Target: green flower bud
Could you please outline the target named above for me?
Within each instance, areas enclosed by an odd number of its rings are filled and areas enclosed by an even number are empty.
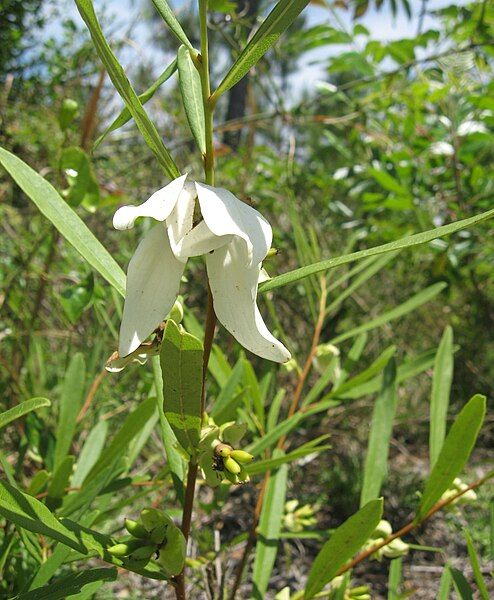
[[[226,444],[220,443],[215,446],[214,451],[216,454],[224,458],[226,458],[230,456],[232,451],[232,447]]]
[[[158,545],[162,544],[166,538],[167,530],[171,525],[167,523],[163,523],[156,526],[150,533],[149,537],[152,542]]]
[[[117,557],[123,557],[128,556],[142,546],[143,546],[143,542],[140,540],[131,540],[126,542],[122,542],[112,546],[107,549],[110,554]]]
[[[130,519],[125,519],[125,527],[130,534],[134,537],[140,539],[147,539],[149,535],[147,531],[143,526],[143,525],[137,522]]]
[[[384,520],[381,520],[375,530],[373,534],[373,537],[387,537],[391,535],[392,533],[392,529],[391,525],[388,521]]]
[[[138,561],[143,560],[149,560],[154,552],[156,552],[156,547],[151,545],[147,545],[139,548],[131,554],[131,558]]]
[[[254,458],[254,456],[249,453],[242,450],[233,450],[230,454],[231,457],[237,462],[241,464],[243,464],[250,463]]]
[[[236,485],[237,484],[241,483],[241,481],[238,475],[234,474],[227,470],[226,469],[223,473],[224,477],[230,481],[232,483]]]
[[[241,469],[240,465],[230,456],[228,456],[228,457],[224,459],[224,465],[227,470],[231,473],[237,475],[240,473]]]

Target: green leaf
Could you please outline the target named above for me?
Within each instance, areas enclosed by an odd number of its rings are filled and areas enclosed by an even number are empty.
[[[368,367],[330,392],[327,397],[334,397],[338,398],[342,394],[359,386],[368,381],[382,371],[396,352],[396,346],[390,346],[389,348],[385,349],[377,359]]]
[[[332,446],[326,445],[320,446],[305,445],[279,457],[275,457],[263,460],[258,460],[244,467],[249,475],[256,475],[276,468],[283,464],[288,463],[308,455],[321,452],[330,448]]]
[[[193,48],[191,44],[177,19],[173,11],[166,0],[152,0],[157,11],[180,42],[193,51]]]
[[[452,578],[449,566],[444,567],[441,577],[439,588],[437,596],[437,600],[450,600],[450,590],[452,582]]]
[[[388,172],[372,168],[368,169],[369,173],[383,188],[400,196],[410,196],[410,192],[398,182],[395,178],[391,176]]]
[[[248,72],[262,57],[267,51],[276,42],[279,37],[292,23],[306,6],[310,0],[280,0],[269,14],[265,20],[244,48],[218,87],[213,94],[213,97],[217,98],[233,86],[245,76]]]
[[[446,236],[491,218],[494,216],[494,208],[478,215],[430,230],[405,237],[401,239],[368,249],[329,259],[296,269],[275,277],[265,282],[259,286],[259,291],[263,293],[293,283],[311,275],[353,262],[364,258],[398,250],[426,243],[439,238]]]
[[[178,67],[180,88],[184,107],[188,123],[201,154],[205,156],[206,150],[206,143],[204,105],[203,103],[201,81],[200,75],[193,62],[191,56],[191,52],[186,46],[182,45],[178,51]]]
[[[60,500],[65,496],[69,481],[73,471],[73,467],[75,460],[75,456],[66,456],[58,466],[54,473],[47,491],[48,493],[47,506],[52,509],[56,508],[61,504]]]
[[[179,444],[173,431],[164,414],[163,382],[159,356],[152,357],[152,362],[154,381],[157,397],[157,402],[160,420],[162,439],[166,454],[166,458],[169,465],[174,486],[177,496],[182,505],[184,501],[184,491],[185,467],[183,458],[178,449]]]
[[[481,599],[484,600],[489,600],[489,594],[485,580],[482,573],[477,553],[474,546],[471,536],[468,530],[464,528],[464,533],[467,545],[468,552],[475,580],[477,584]]]
[[[58,297],[59,300],[65,313],[73,325],[77,323],[85,309],[89,304],[93,296],[94,286],[94,277],[91,272],[83,281],[67,286]]]
[[[46,398],[40,397],[36,397],[22,402],[18,405],[4,412],[0,413],[0,429],[4,427],[11,422],[34,410],[43,407],[51,406],[51,402]]]
[[[63,600],[80,593],[87,586],[99,581],[104,582],[117,580],[117,569],[113,567],[107,568],[91,569],[77,573],[73,573],[43,587],[32,590],[15,596],[14,600]]]
[[[419,521],[426,516],[429,511],[462,471],[474,446],[485,415],[486,405],[485,396],[477,394],[465,405],[452,425],[443,445],[442,449],[429,477],[425,487],[416,520]]]
[[[451,385],[453,376],[453,330],[449,325],[444,331],[437,353],[434,366],[430,412],[429,455],[430,453],[430,467],[432,468],[436,462],[442,447],[446,433],[446,422],[449,403]]]
[[[164,172],[172,179],[178,178],[180,173],[154,125],[149,118],[117,59],[113,53],[104,35],[95,13],[92,0],[75,0],[79,13],[89,29],[95,48],[110,77],[113,84],[132,116],[146,143],[157,159]]]
[[[75,431],[77,417],[82,405],[84,396],[86,370],[84,357],[81,353],[77,353],[72,358],[64,378],[60,401],[58,422],[56,432],[56,443],[54,457],[54,471],[58,468],[69,452],[72,441]]]
[[[400,600],[402,596],[400,595],[399,590],[401,584],[402,578],[402,569],[403,559],[402,557],[396,558],[390,561],[389,573],[388,580],[388,600]]]
[[[308,600],[313,597],[325,587],[337,574],[339,569],[360,550],[363,545],[370,537],[381,519],[383,510],[383,502],[381,498],[369,502],[334,531],[329,540],[325,543],[315,559],[309,574],[304,596],[304,600]]]
[[[381,489],[382,484],[387,472],[387,462],[394,418],[396,411],[397,398],[396,377],[396,364],[392,357],[384,370],[382,387],[375,403],[370,428],[370,434],[364,469],[363,482],[360,501],[361,506],[378,497]]]
[[[111,284],[121,295],[125,297],[125,274],[110,254],[95,237],[79,217],[60,196],[53,186],[21,160],[14,155],[0,147],[0,162],[27,196],[33,201],[42,213],[58,230],[62,235],[81,255],[87,262]]]
[[[202,368],[203,355],[202,344],[197,338],[179,328],[172,320],[168,320],[164,331],[160,357],[163,380],[164,413],[181,446],[190,454],[194,455],[199,443],[202,419],[201,408]]]
[[[138,97],[142,105],[145,105],[154,95],[159,88],[174,74],[177,69],[177,61],[175,58],[166,68],[153,84],[142,93]],[[93,152],[109,134],[125,125],[132,117],[132,115],[126,106],[114,120],[96,140],[93,146]]]
[[[236,410],[243,396],[243,391],[238,391],[240,383],[244,374],[244,360],[241,356],[237,362],[226,383],[222,388],[211,408],[210,415],[218,425],[220,425],[231,420],[235,420]]]
[[[128,559],[120,559],[112,556],[106,549],[115,543],[111,537],[82,526],[75,522],[65,518],[59,520],[44,504],[5,482],[0,480],[0,514],[9,521],[29,531],[43,535],[59,542],[86,556],[97,556],[110,563],[140,574],[149,578],[163,580],[167,578],[155,561],[149,563],[144,567],[140,567]]]
[[[442,282],[431,285],[418,293],[405,302],[389,311],[378,316],[353,329],[348,330],[329,341],[335,345],[362,333],[366,332],[381,326],[391,321],[401,317],[415,310],[432,299],[448,286],[445,282]]]
[[[287,465],[283,465],[270,477],[267,485],[258,527],[257,539],[253,570],[253,597],[257,600],[262,600],[266,597],[266,593],[278,550],[278,546],[286,496],[288,469]],[[278,449],[273,453],[273,458],[277,458],[284,453]]]
[[[461,600],[474,600],[473,592],[467,580],[463,574],[457,568],[449,567],[452,577],[454,586],[456,591],[458,595]]]
[[[81,451],[80,451],[75,471],[72,480],[73,487],[81,487],[87,475],[95,464],[100,456],[104,448],[108,431],[108,420],[101,420],[91,429],[85,441]]]
[[[91,470],[86,478],[90,480],[114,462],[114,460],[125,455],[131,441],[143,428],[151,417],[156,409],[155,398],[148,398],[143,402],[131,413],[126,418],[123,424],[106,449],[102,454],[100,459]]]

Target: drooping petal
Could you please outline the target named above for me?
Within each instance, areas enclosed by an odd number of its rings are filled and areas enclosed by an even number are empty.
[[[164,221],[170,214],[175,206],[184,186],[187,175],[183,175],[156,192],[146,201],[140,205],[136,206],[132,205],[124,206],[117,210],[113,218],[113,225],[116,229],[121,230],[131,229],[134,225],[135,221],[138,217],[151,217],[159,221]]]
[[[208,227],[204,221],[202,221],[186,234],[173,249],[175,256],[180,259],[186,260],[188,257],[204,255],[228,243],[233,239],[233,235],[216,236]]]
[[[245,348],[257,355],[273,361],[282,363],[288,361],[291,356],[289,352],[268,330],[256,305],[257,288],[260,270],[260,263],[251,267],[246,267],[245,246],[239,238],[235,238],[231,243],[216,250],[212,253],[207,255],[206,259],[209,281],[213,297],[214,309],[219,320],[223,325],[237,340]]]
[[[272,239],[272,229],[268,222],[258,211],[241,201],[226,189],[213,187],[195,182],[202,215],[207,226],[216,236],[233,235],[237,236],[243,240],[246,248],[246,261],[250,266],[257,265],[264,259],[271,245]]]
[[[180,193],[177,201],[171,213],[167,219],[167,229],[171,247],[173,252],[178,259],[186,261],[187,257],[182,257],[179,252],[179,248],[180,242],[185,235],[192,229],[195,204],[197,193],[193,182],[187,182]]]
[[[152,228],[145,236],[139,245],[129,264],[127,275],[127,286],[125,302],[120,332],[119,349],[119,356],[124,357],[134,351],[152,332],[166,316],[172,307],[177,297],[181,278],[186,263],[178,261],[172,253],[165,225],[160,223]]]

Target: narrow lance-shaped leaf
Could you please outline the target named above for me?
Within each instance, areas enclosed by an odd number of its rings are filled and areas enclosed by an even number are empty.
[[[77,416],[80,410],[84,396],[86,367],[84,357],[81,353],[77,353],[72,358],[64,378],[60,400],[59,409],[59,415],[56,433],[56,443],[54,457],[54,470],[56,470],[67,455],[75,432]]]
[[[428,287],[422,290],[405,302],[385,313],[384,313],[373,319],[369,320],[363,324],[345,332],[331,339],[329,343],[338,344],[357,335],[371,330],[381,326],[391,321],[401,317],[415,310],[419,307],[428,302],[442,291],[448,285],[443,282],[439,282]]]
[[[34,410],[42,407],[46,407],[51,405],[50,401],[46,398],[41,397],[37,397],[25,401],[14,407],[4,412],[0,413],[0,429],[4,427],[11,422]]]
[[[152,0],[157,11],[180,42],[192,50],[193,48],[191,44],[176,17],[173,11],[166,0]]]
[[[3,481],[0,481],[0,514],[9,521],[27,530],[57,541],[87,556],[98,556],[107,562],[135,572],[152,579],[165,580],[166,576],[161,570],[158,564],[153,561],[144,566],[140,566],[134,561],[114,557],[106,550],[115,543],[110,536],[98,533],[67,518],[59,519],[41,502]]]
[[[178,51],[178,67],[180,88],[184,107],[188,123],[192,133],[202,155],[206,154],[205,118],[200,75],[192,60],[190,51],[186,46],[182,45]]]
[[[52,185],[17,157],[4,149],[0,147],[0,162],[27,196],[33,201],[42,213],[58,230],[62,235],[81,255],[87,262],[111,284],[121,295],[125,297],[125,275],[120,267],[106,249],[95,237],[80,218],[67,204],[61,197]]]
[[[100,586],[94,587],[96,583],[101,583],[115,581],[117,577],[117,568],[96,568],[71,574],[45,586],[33,589],[27,592],[22,592],[11,600],[64,600],[70,597],[77,596],[81,593],[85,594],[88,589],[94,591]]]
[[[260,27],[249,41],[224,78],[212,96],[217,98],[242,79],[276,41],[283,32],[287,29],[306,6],[310,0],[280,0],[269,14]]]
[[[447,436],[442,449],[429,477],[425,487],[416,520],[420,521],[430,510],[450,486],[463,469],[473,448],[485,416],[486,400],[484,396],[477,394],[464,406],[452,426]]]
[[[432,468],[436,462],[442,447],[446,433],[446,422],[451,386],[453,375],[453,330],[449,325],[444,331],[435,359],[430,412],[430,426],[429,441],[430,467]]]
[[[166,68],[154,83],[141,94],[137,97],[142,105],[146,104],[154,95],[156,92],[175,72],[177,68],[177,61],[175,58]],[[118,116],[114,120],[96,140],[93,146],[93,152],[109,134],[125,125],[132,117],[132,115],[127,107],[124,107]]]
[[[392,431],[393,421],[395,416],[397,400],[396,377],[396,364],[392,357],[384,370],[382,387],[375,403],[370,428],[369,442],[365,461],[363,486],[361,494],[360,505],[362,506],[379,495],[387,470],[387,462]]]
[[[317,555],[310,571],[304,595],[304,600],[312,598],[319,592],[335,577],[339,569],[360,550],[363,545],[370,537],[381,519],[383,510],[383,499],[376,499],[368,503],[336,529]]]
[[[314,263],[277,276],[259,285],[259,291],[263,293],[293,283],[311,275],[344,265],[370,256],[374,256],[426,243],[451,234],[486,220],[494,217],[494,208],[478,215],[430,230],[402,238],[382,245]]]
[[[286,464],[280,467],[275,473],[270,476],[267,486],[259,523],[255,557],[253,569],[254,599],[262,600],[266,597],[266,593],[276,558],[286,496],[288,468]],[[284,456],[282,450],[276,450],[273,454],[274,459]]]
[[[472,538],[468,530],[466,528],[464,531],[465,539],[467,543],[467,548],[473,572],[474,577],[477,584],[481,599],[484,600],[489,600],[489,593],[486,582],[483,576],[477,553],[474,546]]]
[[[178,169],[162,140],[154,125],[150,120],[143,107],[135,91],[129,81],[122,67],[108,44],[94,10],[92,0],[75,0],[78,9],[90,32],[96,50],[108,73],[113,84],[132,115],[146,143],[154,154],[166,174],[173,180],[181,174]]]
[[[201,408],[202,368],[203,356],[202,343],[192,335],[179,329],[175,322],[170,319],[167,323],[164,331],[160,358],[163,381],[164,413],[180,444],[189,454],[194,455],[199,443],[202,417]]]

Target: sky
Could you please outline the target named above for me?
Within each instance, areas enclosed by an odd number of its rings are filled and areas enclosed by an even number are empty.
[[[149,45],[148,25],[140,16],[145,3],[141,0],[94,0],[95,9],[99,17],[103,12],[110,17],[106,22],[112,22],[112,35],[119,39],[128,33],[130,23],[134,24],[130,32],[128,46],[121,56],[124,63],[131,64],[144,58],[149,63],[156,62],[156,57],[163,61],[163,55]],[[411,0],[413,16],[411,21],[401,9],[395,18],[390,11],[390,2],[386,2],[379,12],[372,7],[359,22],[369,30],[371,38],[383,41],[416,36],[418,17],[422,3],[421,0]],[[305,55],[298,75],[294,75],[291,88],[301,94],[305,88],[314,86],[315,81],[326,78],[325,65],[328,57],[349,49],[348,46],[334,45],[315,50]],[[76,23],[81,24],[81,19],[77,12],[73,0],[61,0],[57,5],[57,15],[50,14],[44,35],[46,38],[59,36],[62,32],[60,15],[73,18]],[[325,8],[312,5],[305,9],[309,24],[314,25],[325,23],[338,27],[334,20],[334,16]],[[423,24],[423,31],[437,25],[437,20],[432,13],[438,9],[451,4],[466,4],[468,0],[429,0],[427,4],[428,11]],[[337,17],[345,29],[352,30],[351,11],[337,10]],[[193,0],[171,0],[178,10]],[[163,64],[156,64],[157,71],[163,68]]]

